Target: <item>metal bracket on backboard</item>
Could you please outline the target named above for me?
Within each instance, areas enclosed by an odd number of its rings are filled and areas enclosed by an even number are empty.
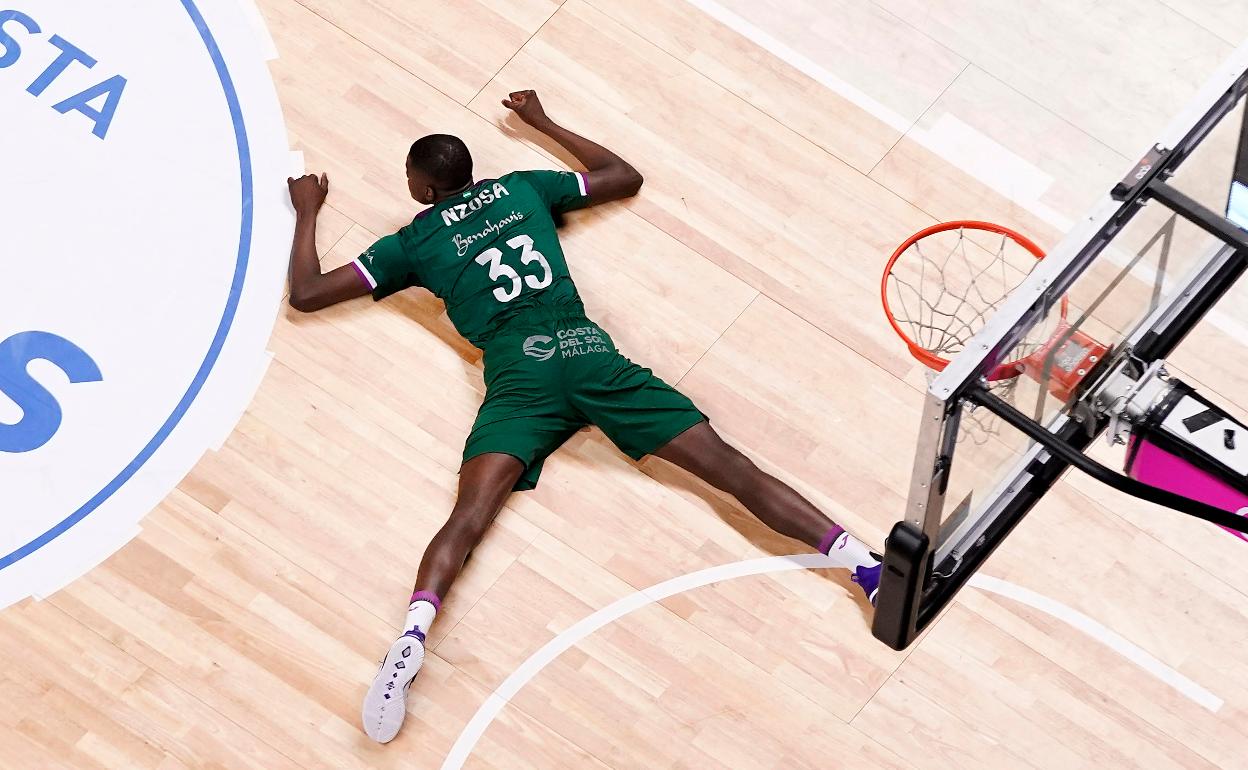
[[[1164,148],[1160,145],[1155,145],[1127,175],[1124,179],[1112,188],[1110,194],[1113,199],[1119,201],[1124,201],[1130,198],[1151,181],[1158,169],[1163,168],[1164,162],[1171,152],[1170,148]]]
[[[1129,357],[1123,357],[1109,374],[1100,382],[1087,399],[1096,414],[1108,417],[1109,427],[1106,436],[1111,445],[1126,444],[1132,426],[1144,418],[1157,402],[1163,399],[1172,387],[1163,359],[1154,360],[1139,374],[1139,363]]]

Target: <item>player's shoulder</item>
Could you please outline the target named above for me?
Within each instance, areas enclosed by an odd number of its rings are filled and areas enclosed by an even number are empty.
[[[510,181],[519,181],[534,187],[539,187],[561,179],[575,177],[575,172],[564,170],[540,169],[514,171],[500,177],[499,181],[505,184]]]
[[[378,258],[390,261],[403,257],[406,250],[404,234],[405,227],[392,234],[381,236],[369,246],[360,257],[371,262]]]
[[[483,186],[490,189],[492,194],[495,199],[510,195],[518,194],[522,196],[534,196],[541,198],[544,187],[540,176],[540,172],[528,170],[517,170],[501,175],[496,179],[488,180]]]
[[[583,174],[574,171],[542,169],[514,172],[511,176],[519,179],[541,197],[549,201],[570,196],[575,197],[578,193],[582,197],[586,195],[588,180]]]
[[[500,176],[496,181],[508,187],[518,184],[526,184],[531,186],[531,177],[534,172],[527,170],[516,170]]]

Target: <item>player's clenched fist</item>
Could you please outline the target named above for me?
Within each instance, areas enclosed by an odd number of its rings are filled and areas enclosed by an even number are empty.
[[[288,178],[288,187],[293,206],[298,213],[315,214],[319,209],[325,200],[329,189],[327,175],[322,173],[319,178],[314,174],[304,175],[297,179]]]
[[[514,111],[525,123],[535,127],[547,123],[548,119],[535,90],[524,90],[510,93],[509,98],[502,101],[503,106]]]

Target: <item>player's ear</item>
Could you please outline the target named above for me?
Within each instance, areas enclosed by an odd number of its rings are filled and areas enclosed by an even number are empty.
[[[425,186],[422,198],[422,202],[426,204],[434,204],[436,197],[436,192],[432,186]]]

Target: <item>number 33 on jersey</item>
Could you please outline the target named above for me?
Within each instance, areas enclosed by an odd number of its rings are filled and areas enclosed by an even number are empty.
[[[450,319],[462,335],[479,347],[525,309],[541,306],[579,316],[584,313],[556,233],[553,215],[588,205],[588,192],[584,175],[575,172],[531,171],[510,173],[497,180],[484,180],[418,214],[410,224],[378,241],[353,263],[378,300],[409,287],[423,286],[445,301]]]

